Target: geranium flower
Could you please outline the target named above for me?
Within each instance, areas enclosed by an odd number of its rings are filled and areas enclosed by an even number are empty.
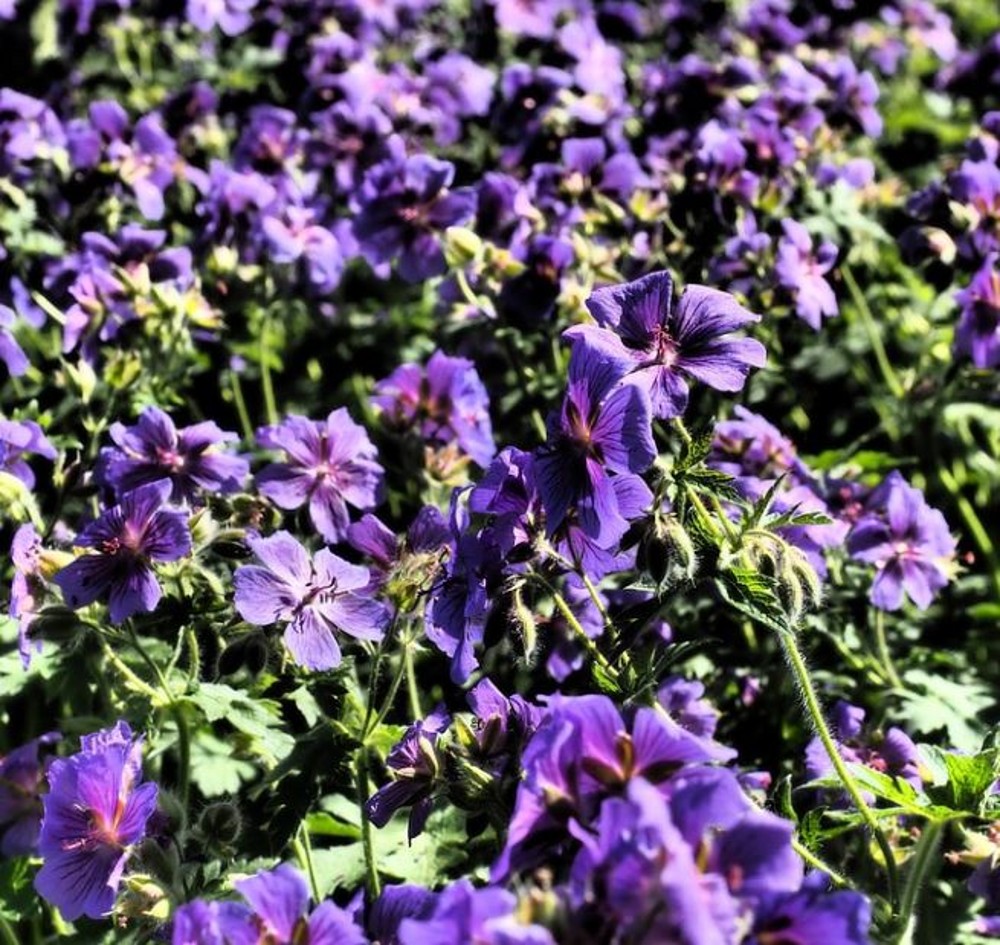
[[[60,739],[59,733],[48,733],[14,749],[0,759],[0,852],[5,858],[29,855],[36,853],[43,807],[41,789],[45,782],[46,765],[39,759],[40,752]]]
[[[775,264],[775,273],[779,285],[791,295],[797,315],[814,329],[819,331],[823,317],[837,316],[838,308],[836,297],[830,284],[824,277],[835,264],[838,249],[831,242],[824,242],[814,251],[812,239],[804,226],[796,221],[785,218],[782,222],[784,235],[779,239]]]
[[[368,568],[350,564],[324,548],[311,559],[305,548],[288,532],[282,531],[269,537],[249,536],[246,541],[263,566],[251,565],[238,568],[234,576],[236,608],[244,619],[253,624],[265,626],[280,622],[287,623],[283,639],[294,661],[309,670],[325,670],[334,668],[341,663],[341,651],[334,631],[364,640],[381,641],[389,615],[383,604],[357,593],[369,585]]]
[[[763,367],[767,358],[763,344],[753,339],[737,337],[732,333],[760,319],[740,306],[731,295],[705,286],[689,285],[675,306],[672,280],[667,272],[658,272],[631,283],[594,290],[586,305],[601,327],[577,326],[567,331],[565,336],[600,349],[625,364],[628,381],[643,388],[649,394],[653,415],[664,419],[683,415],[690,395],[686,378],[692,378],[724,392],[741,390],[752,367]]]
[[[330,412],[325,421],[314,421],[299,415],[290,415],[275,426],[261,428],[256,436],[262,446],[285,451],[288,462],[270,464],[257,475],[257,483],[262,493],[282,508],[292,510],[308,504],[310,518],[321,535],[330,543],[345,539],[350,522],[348,505],[361,510],[371,510],[377,503],[383,477],[383,467],[377,463],[377,451],[364,428],[353,421],[345,407]]]
[[[997,267],[998,253],[989,254],[966,288],[956,293],[955,297],[962,309],[955,334],[955,353],[970,357],[975,366],[984,370],[1000,366],[1000,271]]]
[[[949,583],[956,544],[941,512],[929,506],[920,490],[909,485],[896,470],[871,495],[868,504],[869,513],[859,520],[848,536],[847,548],[853,558],[876,566],[877,571],[870,593],[871,602],[881,610],[898,610],[902,605],[905,592],[921,611],[928,607],[937,592]]]
[[[201,491],[225,493],[239,491],[249,472],[249,463],[242,457],[228,454],[217,448],[222,444],[239,440],[235,433],[221,430],[214,422],[205,421],[178,430],[170,416],[153,405],[143,410],[136,424],[128,427],[121,423],[112,424],[109,433],[116,446],[102,449],[95,473],[98,482],[111,487],[119,496],[141,485],[167,478],[172,482],[172,499],[193,501]]]
[[[80,547],[94,549],[93,553],[85,553],[57,573],[54,578],[69,606],[76,609],[106,597],[109,604],[111,622],[117,625],[135,613],[153,611],[161,599],[162,591],[152,567],[152,562],[172,562],[190,553],[192,544],[186,515],[179,511],[162,509],[172,493],[171,481],[164,479],[140,487],[122,496],[119,504],[105,511],[78,535],[75,542]]]
[[[111,913],[125,866],[133,848],[145,835],[147,823],[156,808],[157,786],[153,783],[142,783],[142,738],[134,738],[128,724],[120,720],[114,727],[83,737],[79,754],[52,761],[48,774],[50,792],[42,798],[44,810],[38,846],[44,863],[35,879],[35,888],[43,898],[58,907],[64,918],[72,922],[80,917],[101,918]]]

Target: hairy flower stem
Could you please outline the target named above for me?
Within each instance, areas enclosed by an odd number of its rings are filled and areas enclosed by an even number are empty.
[[[407,684],[407,689],[411,721],[416,721],[424,718],[418,684],[416,677],[414,655],[412,642],[408,642],[404,648],[403,655]]]
[[[255,438],[254,429],[247,407],[238,373],[234,370],[230,370],[230,385],[242,432],[244,443],[249,444],[253,443]]]
[[[787,661],[792,671],[812,725],[823,746],[838,777],[854,804],[858,812],[875,839],[885,861],[888,895],[893,914],[897,916],[899,904],[898,874],[893,851],[873,812],[864,799],[863,795],[840,754],[824,717],[809,671],[794,634],[790,629],[777,633]]]
[[[853,884],[796,838],[793,838],[792,843],[794,849],[805,862],[812,867],[828,875],[833,885],[839,888],[853,888]]]
[[[259,361],[263,398],[264,398],[266,422],[270,425],[277,425],[279,418],[270,368],[268,347],[270,328],[270,321],[266,312],[260,328],[259,349]]]
[[[370,793],[366,756],[366,746],[362,745],[358,750],[356,762],[356,786],[360,815],[363,849],[366,873],[366,886],[370,901],[377,899],[381,891],[380,877],[378,871],[372,826],[365,812],[365,804]]]
[[[321,902],[322,898],[316,875],[312,856],[311,843],[307,826],[303,821],[292,842],[293,850],[300,864],[308,876],[312,898],[315,903]]]
[[[989,567],[993,584],[998,597],[1000,599],[1000,559],[989,533],[984,526],[975,509],[962,492],[958,482],[952,472],[939,460],[936,464],[939,480],[953,499],[964,522]]]
[[[177,744],[178,750],[178,779],[179,797],[182,809],[187,813],[190,791],[190,734],[186,717],[166,677],[157,663],[149,656],[136,633],[131,621],[126,621],[126,628],[133,647],[154,674],[166,699],[166,703],[177,728],[178,736]]]
[[[931,869],[935,862],[943,828],[943,823],[930,821],[924,827],[914,853],[908,865],[898,913],[900,934],[897,940],[901,944],[909,940],[910,927],[917,917],[919,899]]]
[[[618,672],[588,635],[560,592],[549,584],[549,589],[552,595],[555,605],[576,635],[581,643],[594,660],[614,679],[618,677]]]
[[[9,921],[6,918],[0,917],[0,939],[7,945],[21,945],[21,941],[15,932]]]
[[[102,653],[123,679],[136,691],[146,696],[154,705],[160,702],[160,694],[157,690],[145,682],[118,657],[105,639],[98,631]]]
[[[897,689],[905,689],[904,685],[896,669],[888,648],[885,630],[885,615],[883,611],[877,609],[875,613],[874,634],[877,651],[881,666],[890,684]]]
[[[889,390],[895,398],[902,399],[905,395],[905,391],[894,370],[886,352],[873,315],[866,299],[849,267],[845,263],[840,266],[840,271],[864,326],[881,375]]]

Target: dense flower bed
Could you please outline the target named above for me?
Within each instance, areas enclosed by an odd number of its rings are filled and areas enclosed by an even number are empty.
[[[0,936],[6,945],[57,940],[215,945],[862,945],[869,942],[972,943],[1000,934],[1000,550],[1000,13],[978,0],[659,0],[0,0],[0,504],[10,614],[0,626]]]

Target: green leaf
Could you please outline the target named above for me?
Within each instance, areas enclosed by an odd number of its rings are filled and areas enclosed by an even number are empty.
[[[184,698],[200,709],[208,721],[224,720],[251,739],[252,743],[265,760],[273,764],[287,755],[295,745],[295,740],[280,728],[277,702],[259,698],[250,698],[245,694],[227,685],[214,683],[203,683],[193,692]]]
[[[756,622],[779,632],[786,632],[790,630],[787,617],[776,591],[776,582],[754,570],[742,567],[732,567],[719,573],[716,580],[716,585],[723,600],[733,608]]]
[[[344,838],[355,840],[360,840],[362,833],[361,829],[355,824],[345,822],[324,811],[318,811],[308,814],[305,821],[307,828],[311,835]]]
[[[997,779],[1000,762],[1000,751],[993,749],[973,755],[942,751],[930,745],[921,747],[922,754],[937,775],[943,769],[946,775],[946,784],[930,787],[931,796],[955,810],[976,815],[981,814],[990,791]]]
[[[253,779],[258,770],[252,763],[234,756],[232,746],[206,731],[200,731],[191,744],[191,779],[206,798],[237,794],[243,783]]]
[[[0,861],[0,918],[14,922],[41,914],[41,902],[32,885],[34,871],[27,856]]]

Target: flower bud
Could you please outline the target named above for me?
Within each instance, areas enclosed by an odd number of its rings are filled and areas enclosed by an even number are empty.
[[[140,874],[134,874],[126,878],[116,906],[116,914],[125,919],[150,919],[162,924],[170,915],[170,899],[167,890],[151,876]]]
[[[465,227],[453,226],[446,229],[443,242],[444,255],[448,266],[454,269],[462,269],[473,263],[478,262],[482,257],[484,248],[482,240],[474,231]]]
[[[199,818],[195,830],[198,837],[204,845],[207,852],[212,855],[223,856],[234,846],[242,833],[243,823],[239,808],[231,802],[221,801],[210,804],[206,807]]]

